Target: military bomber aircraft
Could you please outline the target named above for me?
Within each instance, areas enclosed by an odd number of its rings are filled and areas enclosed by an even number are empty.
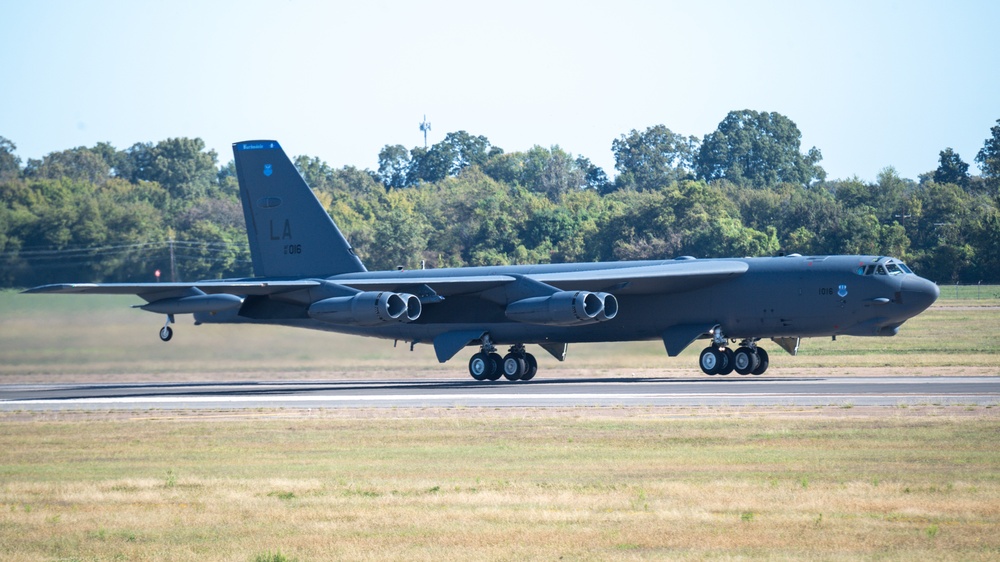
[[[300,327],[432,345],[440,362],[446,362],[468,346],[479,346],[469,361],[469,372],[476,380],[531,380],[539,367],[526,345],[537,344],[562,362],[569,343],[662,340],[669,356],[675,356],[698,339],[709,340],[698,361],[704,374],[761,374],[769,367],[768,353],[758,344],[766,337],[794,356],[804,337],[893,336],[904,322],[929,307],[940,294],[937,286],[892,257],[857,255],[703,259],[688,257],[662,260],[368,271],[276,140],[236,142],[233,147],[255,277],[180,283],[74,283],[39,286],[27,293],[135,294],[147,302],[137,308],[167,316],[159,338],[170,341],[176,314],[194,314],[195,323],[257,323]],[[504,357],[497,350],[509,346]]]

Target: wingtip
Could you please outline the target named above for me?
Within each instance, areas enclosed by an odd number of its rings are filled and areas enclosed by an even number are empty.
[[[79,289],[96,286],[96,285],[89,283],[63,283],[61,284],[51,284],[39,286],[27,289],[21,292],[21,294],[38,294],[47,293],[70,292]]]

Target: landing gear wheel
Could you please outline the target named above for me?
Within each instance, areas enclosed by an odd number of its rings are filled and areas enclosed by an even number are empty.
[[[724,362],[722,366],[719,371],[719,374],[724,376],[732,373],[735,367],[734,356],[734,352],[730,348],[726,347],[725,349],[721,351]]]
[[[741,375],[747,375],[753,372],[760,362],[759,357],[751,348],[743,346],[737,349],[734,355],[734,366],[737,373]]]
[[[706,347],[701,353],[699,361],[699,364],[704,373],[711,376],[719,373],[724,360],[725,360],[723,354],[713,347]]]
[[[753,369],[752,374],[755,375],[760,375],[764,373],[769,366],[769,358],[767,352],[763,349],[758,347],[756,350],[756,354],[759,360],[758,365]]]
[[[489,374],[486,375],[486,378],[491,381],[497,381],[503,374],[502,370],[503,360],[499,354],[495,353],[489,353],[488,357],[492,365],[492,369]]]
[[[485,380],[495,368],[492,363],[492,361],[486,353],[478,353],[473,355],[469,363],[469,370],[470,374],[475,380],[480,381]]]
[[[530,380],[534,377],[538,370],[538,366],[536,358],[530,353],[526,353],[524,357],[525,362],[526,366],[526,371],[521,377],[521,381],[526,381]]]
[[[527,370],[525,358],[521,355],[516,353],[508,353],[503,359],[503,376],[510,381],[515,381],[521,379],[526,373]]]
[[[160,331],[159,334],[160,339],[164,342],[170,341],[173,335],[173,330],[168,326],[163,326]]]

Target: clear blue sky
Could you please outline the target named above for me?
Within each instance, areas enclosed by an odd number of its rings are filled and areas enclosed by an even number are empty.
[[[713,131],[729,110],[777,111],[796,121],[803,135],[803,151],[818,146],[830,178],[872,178],[889,164],[909,178],[936,168],[939,151],[951,146],[977,171],[973,160],[1000,114],[1000,2],[992,1],[627,1],[347,1],[0,1],[0,53],[5,54],[0,83],[0,135],[13,141],[22,160],[105,140],[119,148],[179,136],[200,137],[228,163],[233,141],[263,138],[279,139],[291,155],[314,155],[335,166],[377,167],[377,154],[384,144],[422,145],[418,124],[425,113],[432,124],[431,144],[458,129],[485,136],[508,152],[557,144],[576,155],[584,155],[614,175],[611,141],[626,132],[662,123],[677,133],[702,137]]]

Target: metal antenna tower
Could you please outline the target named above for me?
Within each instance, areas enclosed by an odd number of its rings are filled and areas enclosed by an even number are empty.
[[[425,150],[428,146],[427,141],[427,134],[431,129],[431,123],[427,122],[425,114],[422,121],[419,126],[420,130],[423,132],[425,145]]]

